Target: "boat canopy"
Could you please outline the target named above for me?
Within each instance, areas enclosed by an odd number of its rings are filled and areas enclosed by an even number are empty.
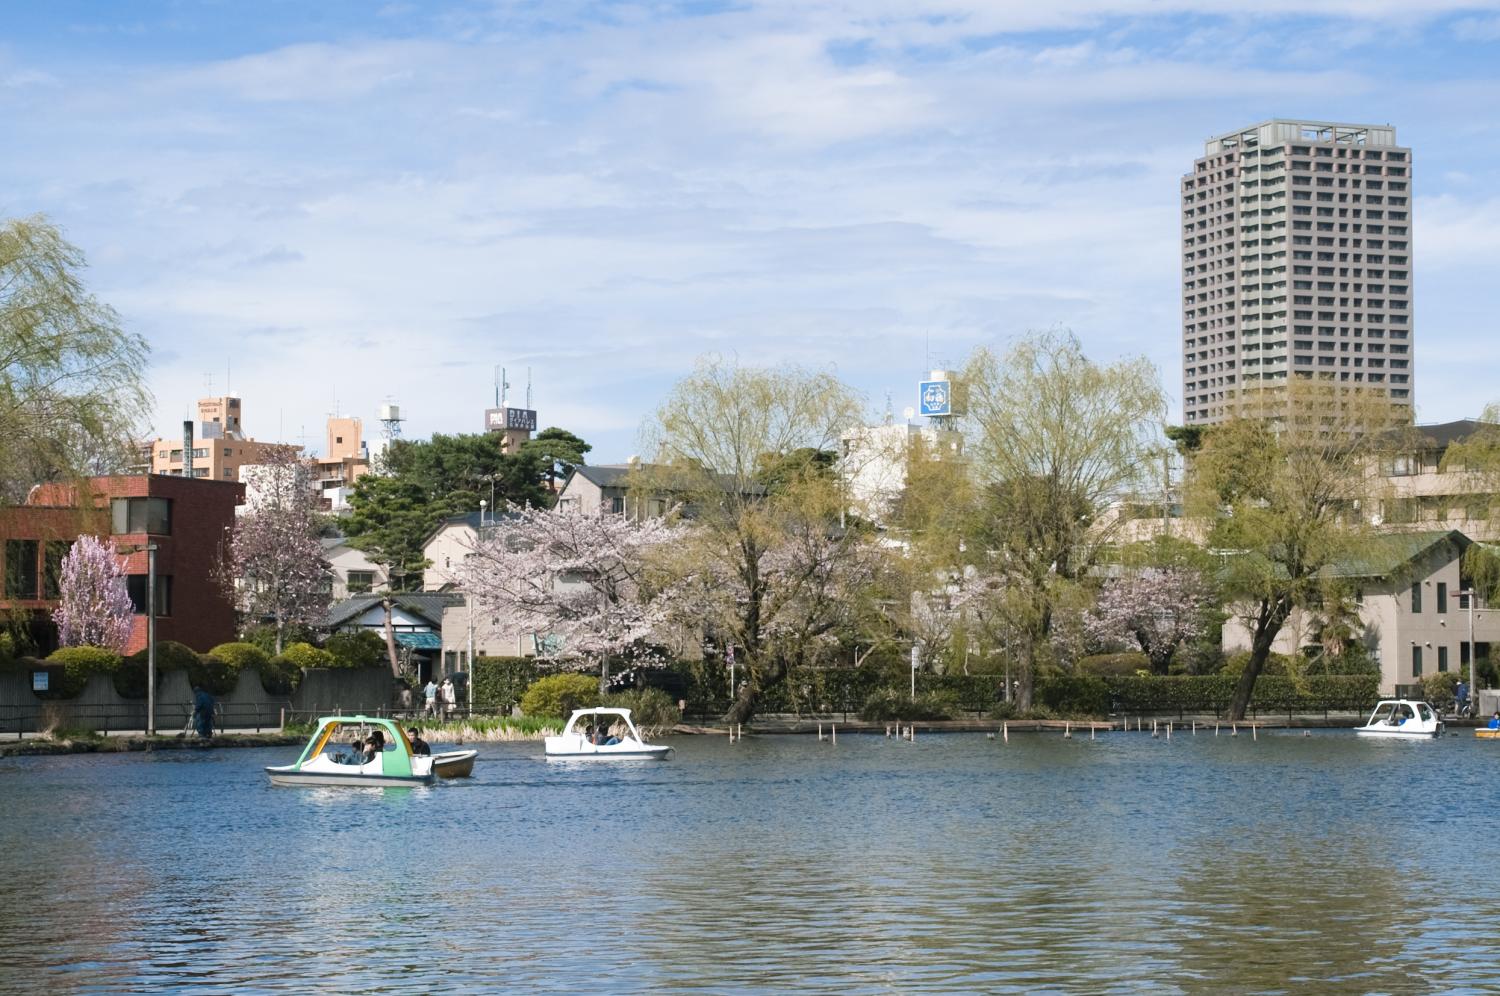
[[[396,776],[412,776],[411,759],[413,755],[412,744],[400,725],[388,717],[358,715],[321,716],[318,727],[293,768],[300,771],[302,765],[321,754],[338,731],[346,727],[370,727],[383,731],[387,744],[392,745],[397,749],[385,752],[383,759],[384,774]]]

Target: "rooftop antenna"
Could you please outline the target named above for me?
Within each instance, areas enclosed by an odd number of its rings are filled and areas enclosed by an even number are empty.
[[[530,367],[527,367],[527,374],[526,399],[526,410],[533,410],[532,393],[532,372]]]
[[[886,402],[883,420],[885,425],[892,425],[894,421],[894,414],[892,396],[892,392],[886,391]]]

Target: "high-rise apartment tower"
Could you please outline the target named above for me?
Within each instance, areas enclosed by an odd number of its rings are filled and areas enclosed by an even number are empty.
[[[1211,138],[1181,185],[1183,238],[1183,417],[1186,425],[1212,424],[1228,417],[1240,392],[1285,385],[1291,376],[1386,392],[1394,404],[1412,405],[1411,238],[1411,150],[1397,145],[1395,127],[1277,119]]]

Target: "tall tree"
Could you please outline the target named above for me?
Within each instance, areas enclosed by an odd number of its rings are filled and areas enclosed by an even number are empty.
[[[90,535],[82,535],[74,542],[60,565],[60,601],[52,616],[58,628],[60,645],[105,647],[123,654],[130,639],[133,619],[133,606],[127,590],[122,559],[116,554],[112,544]]]
[[[969,451],[975,478],[983,492],[969,548],[978,591],[1004,602],[988,613],[991,618],[1003,617],[1017,666],[1018,706],[1030,709],[1035,666],[1048,644],[1055,607],[1072,599],[1103,547],[1116,541],[1116,526],[1100,514],[1112,503],[1142,489],[1157,461],[1165,402],[1155,369],[1142,358],[1102,365],[1089,360],[1071,332],[1049,331],[1019,339],[1002,356],[981,348],[971,358],[962,374],[972,432]]]
[[[40,216],[0,223],[0,499],[20,501],[34,483],[120,468],[150,404],[142,379],[149,348],[141,337],[124,331],[115,312],[86,291],[80,275],[85,265],[83,254],[65,240],[59,230]]]
[[[542,507],[550,504],[551,496],[543,484],[548,465],[537,451],[502,454],[497,436],[491,434],[435,435],[428,441],[397,441],[388,449],[379,474],[366,475],[357,481],[350,498],[352,512],[343,525],[353,545],[368,552],[373,560],[405,573],[402,589],[420,588],[425,563],[421,548],[426,538],[448,516],[478,511],[481,498],[495,508],[507,502]]]
[[[1375,497],[1376,469],[1398,435],[1390,431],[1399,412],[1377,394],[1341,391],[1335,385],[1297,380],[1270,396],[1246,395],[1234,418],[1208,429],[1192,462],[1187,491],[1189,511],[1212,523],[1208,546],[1229,553],[1224,557],[1223,587],[1233,612],[1248,630],[1252,650],[1230,705],[1230,718],[1242,719],[1276,640],[1294,608],[1326,605],[1339,591],[1326,582],[1326,568],[1361,551],[1370,532],[1367,518]]]
[[[577,466],[584,464],[586,454],[592,450],[592,446],[573,433],[555,426],[543,429],[533,438],[521,444],[517,453],[536,457],[543,467],[549,491],[555,494],[558,489],[558,481],[567,476]]]
[[[522,632],[535,632],[558,638],[549,654],[599,667],[601,690],[608,688],[610,661],[648,639],[667,619],[667,605],[652,574],[653,556],[676,539],[682,530],[659,518],[642,519],[616,515],[581,514],[512,506],[493,527],[482,534],[460,568],[463,589],[474,601],[470,611],[482,610],[501,617]]]
[[[692,527],[686,539],[676,545],[670,571],[693,596],[679,601],[715,643],[733,645],[746,680],[734,698],[729,718],[740,723],[750,718],[762,693],[785,679],[790,669],[830,649],[832,635],[857,612],[861,598],[870,595],[871,549],[862,531],[838,526],[843,491],[815,455],[834,446],[843,432],[859,423],[860,400],[831,374],[793,367],[757,368],[707,356],[678,384],[645,427],[644,435],[657,463],[641,470],[635,487],[645,495],[666,496],[688,516]],[[801,451],[810,455],[799,471],[781,466],[776,487],[769,489],[757,476],[773,459]]]
[[[220,583],[250,621],[268,620],[276,628],[275,652],[281,653],[288,625],[319,626],[325,619],[330,597],[329,568],[320,539],[320,512],[317,495],[312,486],[311,468],[285,449],[270,454],[254,479],[255,497],[253,504],[237,518],[219,566]]]

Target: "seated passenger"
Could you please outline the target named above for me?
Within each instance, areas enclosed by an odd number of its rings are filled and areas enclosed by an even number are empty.
[[[1495,730],[1500,730],[1500,709],[1497,709],[1496,711],[1489,721],[1488,725],[1488,729]]]
[[[366,743],[365,751],[363,757],[365,763],[375,760],[381,753],[384,749],[384,739],[383,734],[378,730],[372,731]]]
[[[416,727],[412,727],[407,730],[408,737],[412,746],[412,751],[414,756],[430,756],[432,752],[429,744],[419,736],[419,731]]]
[[[360,737],[354,737],[346,751],[336,756],[335,760],[341,763],[358,765],[364,763],[364,742]]]

